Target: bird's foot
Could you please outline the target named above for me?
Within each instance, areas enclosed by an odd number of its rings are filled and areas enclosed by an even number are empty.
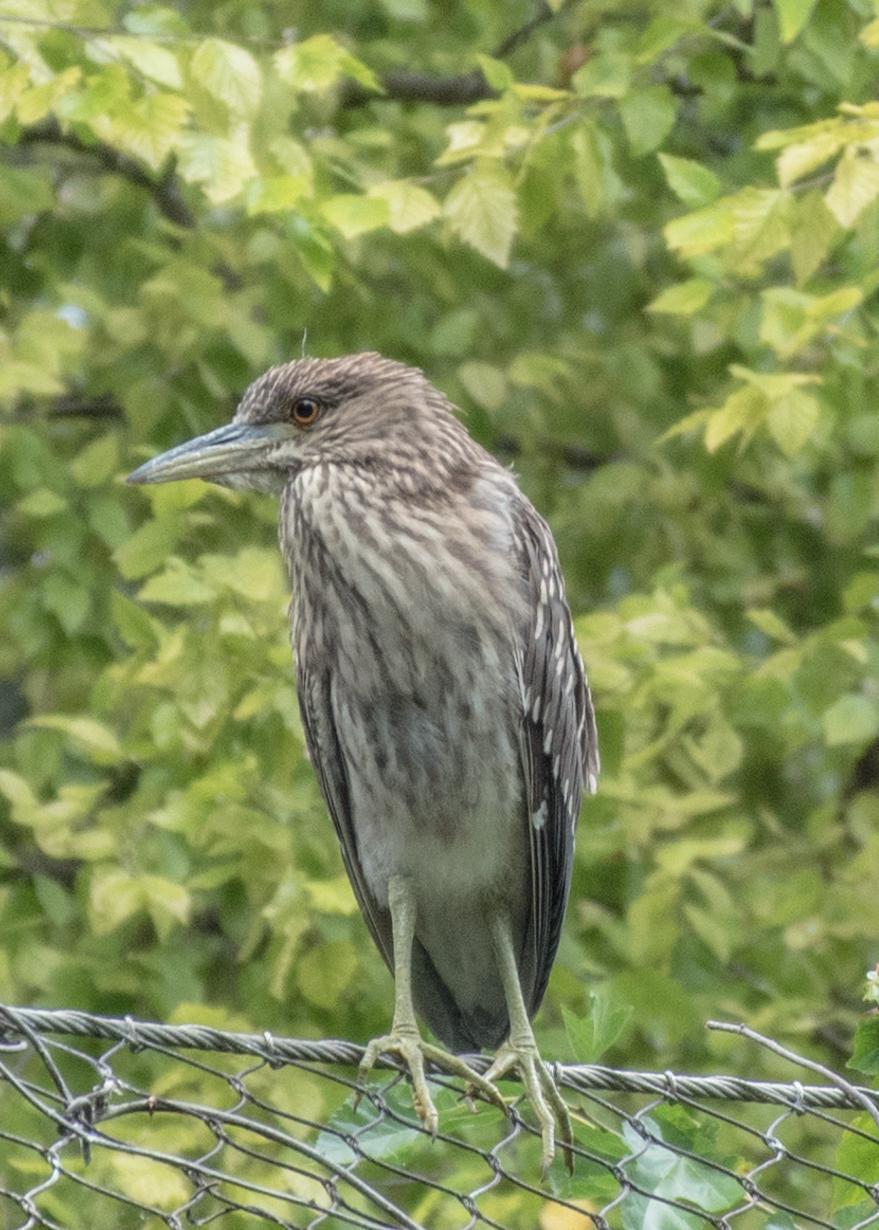
[[[424,1127],[435,1138],[438,1128],[438,1116],[429,1089],[426,1073],[426,1063],[430,1063],[467,1083],[468,1093],[472,1090],[507,1113],[507,1105],[497,1088],[488,1080],[474,1071],[463,1059],[427,1042],[415,1031],[392,1029],[391,1033],[374,1039],[368,1044],[358,1070],[358,1082],[363,1083],[381,1055],[395,1055],[407,1065],[412,1083],[414,1107]],[[361,1096],[359,1091],[355,1098],[355,1106]]]
[[[511,1039],[502,1045],[484,1078],[493,1085],[514,1069],[518,1070],[526,1095],[540,1126],[543,1150],[542,1157],[543,1173],[547,1172],[555,1155],[557,1135],[568,1172],[573,1173],[574,1163],[573,1145],[574,1141],[573,1127],[567,1106],[552,1076],[543,1061],[533,1040],[515,1042]]]

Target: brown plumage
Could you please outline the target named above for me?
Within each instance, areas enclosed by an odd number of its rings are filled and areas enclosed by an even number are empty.
[[[139,482],[200,475],[225,484],[280,493],[280,537],[292,584],[291,619],[299,698],[309,751],[337,832],[348,874],[371,933],[388,965],[394,969],[394,940],[411,945],[411,987],[417,1009],[438,1036],[455,1052],[499,1044],[511,1032],[522,1035],[542,999],[558,943],[570,885],[574,835],[582,789],[594,790],[599,765],[594,718],[550,531],[506,470],[469,437],[447,401],[420,372],[370,353],[335,359],[303,359],[273,369],[249,386],[231,425],[149,462],[132,477]],[[502,970],[508,946],[514,960],[523,1006]],[[397,1017],[406,1017],[407,987],[398,985]],[[407,981],[398,961],[397,984]]]

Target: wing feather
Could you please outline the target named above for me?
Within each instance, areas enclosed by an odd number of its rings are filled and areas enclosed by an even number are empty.
[[[575,831],[584,784],[590,793],[595,791],[599,762],[594,710],[567,603],[555,545],[549,527],[530,505],[523,502],[516,529],[522,570],[532,614],[516,656],[522,700],[520,750],[525,789],[531,863],[531,913],[525,958],[533,966],[528,1009],[534,1014],[543,996],[559,941],[571,881]]]
[[[300,664],[297,669],[297,691],[308,751],[337,834],[345,867],[356,898],[374,940],[389,968],[393,969],[393,944],[389,910],[380,907],[366,882],[359,859],[353,826],[349,783],[336,729],[331,700],[331,679],[328,672],[307,671]]]

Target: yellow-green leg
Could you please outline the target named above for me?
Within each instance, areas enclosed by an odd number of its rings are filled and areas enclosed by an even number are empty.
[[[475,1072],[460,1058],[441,1048],[425,1042],[420,1035],[415,1014],[411,983],[411,965],[416,919],[416,905],[409,880],[402,876],[393,876],[389,883],[389,907],[391,915],[394,958],[395,1002],[392,1025],[389,1033],[372,1040],[367,1047],[358,1071],[358,1079],[363,1081],[381,1054],[398,1055],[407,1065],[412,1080],[415,1109],[426,1129],[435,1136],[438,1126],[438,1116],[430,1094],[425,1071],[425,1061],[431,1062],[450,1074],[461,1078],[506,1112],[506,1105],[497,1089],[487,1080]]]
[[[510,1036],[499,1050],[484,1078],[493,1084],[514,1068],[518,1069],[528,1099],[540,1125],[543,1148],[543,1169],[548,1169],[554,1157],[557,1127],[568,1170],[573,1170],[573,1130],[568,1109],[549,1071],[541,1059],[522,994],[514,946],[509,921],[505,914],[492,916],[489,925],[506,1001],[510,1022]]]

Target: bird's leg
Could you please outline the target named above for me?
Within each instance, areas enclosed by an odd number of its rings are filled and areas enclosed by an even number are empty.
[[[505,914],[496,913],[490,920],[490,930],[504,990],[510,1022],[510,1036],[499,1050],[484,1078],[494,1084],[514,1068],[518,1069],[526,1094],[540,1125],[543,1148],[543,1169],[548,1170],[554,1156],[557,1127],[567,1168],[573,1172],[573,1130],[568,1109],[548,1069],[541,1059],[523,998],[509,920]]]
[[[390,1033],[372,1040],[367,1047],[359,1067],[358,1078],[362,1083],[381,1054],[396,1054],[406,1063],[412,1080],[415,1109],[426,1129],[435,1137],[438,1126],[438,1116],[430,1094],[425,1072],[425,1060],[433,1063],[450,1074],[461,1078],[506,1112],[506,1105],[496,1088],[461,1059],[441,1048],[425,1042],[420,1035],[415,1014],[411,982],[411,964],[416,915],[416,905],[409,880],[402,876],[392,876],[389,883],[388,898],[392,924],[395,992],[394,1014]]]

